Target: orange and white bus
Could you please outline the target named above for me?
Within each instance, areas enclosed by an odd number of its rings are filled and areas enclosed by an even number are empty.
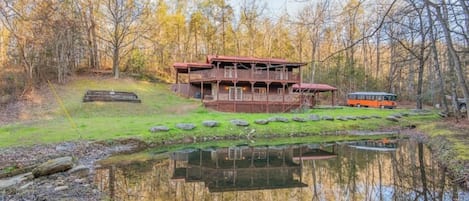
[[[384,108],[388,108],[392,109],[397,107],[397,105],[396,101],[397,97],[395,94],[383,92],[355,92],[353,93],[349,93],[347,96],[347,105],[353,107],[369,107]]]

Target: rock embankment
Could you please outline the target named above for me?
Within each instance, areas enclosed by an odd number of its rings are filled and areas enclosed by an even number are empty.
[[[134,138],[110,143],[98,142],[68,142],[52,145],[37,145],[29,147],[17,147],[0,149],[0,201],[7,200],[101,200],[106,197],[96,188],[93,182],[94,176],[94,165],[95,161],[106,158],[112,154],[126,152],[133,152],[145,148],[146,144]]]

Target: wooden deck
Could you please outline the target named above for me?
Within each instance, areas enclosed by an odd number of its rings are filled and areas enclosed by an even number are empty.
[[[112,91],[102,90],[89,90],[84,94],[83,102],[103,101],[104,102],[124,102],[141,103],[141,101],[135,93],[131,92]]]

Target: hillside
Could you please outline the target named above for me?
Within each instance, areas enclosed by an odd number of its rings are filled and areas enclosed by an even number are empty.
[[[408,112],[408,110],[385,110],[366,108],[317,109],[296,113],[268,114],[263,113],[251,114],[209,111],[202,107],[199,101],[179,97],[170,91],[168,84],[147,82],[130,79],[118,79],[95,77],[76,77],[64,85],[58,85],[46,86],[36,91],[29,97],[29,101],[17,103],[14,111],[6,112],[10,116],[0,129],[0,147],[39,144],[78,140],[110,140],[120,138],[138,138],[151,142],[173,141],[185,138],[223,136],[270,136],[274,135],[283,136],[310,135],[321,141],[343,140],[349,136],[323,136],[324,133],[332,133],[359,130],[375,130],[404,127],[424,121],[435,119],[435,115],[425,116],[412,116],[397,122],[382,120],[386,116],[400,112]],[[90,89],[96,90],[135,91],[143,103],[107,102],[82,102],[84,93]],[[364,120],[346,121],[294,122],[285,123],[279,122],[271,122],[268,126],[254,124],[255,120],[276,117],[282,117],[290,120],[294,117],[307,119],[311,114],[336,117],[342,116],[380,116],[381,119],[373,118]],[[175,128],[177,123],[192,123],[196,125],[195,130],[187,131]],[[250,123],[249,127],[236,127],[229,122],[234,119],[243,119]],[[201,125],[204,120],[215,120],[220,122],[220,126],[213,128],[206,128]],[[166,132],[153,133],[149,131],[152,126],[167,126],[170,130]],[[71,117],[69,119],[62,108],[66,108]],[[52,88],[56,91],[59,98],[55,97]]]
[[[65,85],[52,84],[60,100],[57,99],[51,87],[47,85],[31,93],[25,100],[14,103],[2,108],[0,119],[0,131],[3,144],[6,143],[11,145],[28,144],[45,141],[53,142],[75,138],[79,135],[85,138],[93,139],[95,134],[106,133],[119,130],[125,133],[133,133],[133,123],[138,123],[139,119],[149,119],[163,114],[167,116],[184,115],[199,109],[200,103],[196,101],[179,97],[170,92],[168,84],[134,80],[129,78],[116,80],[111,78],[93,77],[75,77]],[[124,91],[135,92],[143,103],[99,102],[82,103],[84,93],[90,89]],[[34,140],[26,137],[19,142],[10,142],[13,134],[30,135],[35,135]],[[64,107],[71,116],[72,123],[67,117],[59,102],[62,102]],[[124,124],[127,129],[121,129]],[[73,128],[76,123],[77,129]]]

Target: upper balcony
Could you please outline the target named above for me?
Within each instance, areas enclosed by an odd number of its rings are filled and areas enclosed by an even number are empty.
[[[298,72],[284,71],[281,69],[274,71],[265,71],[267,70],[259,71],[239,69],[203,69],[205,70],[191,71],[189,75],[190,82],[213,81],[221,80],[220,81],[226,80],[229,81],[238,81],[261,82],[291,82],[293,83],[300,82],[300,76]]]

